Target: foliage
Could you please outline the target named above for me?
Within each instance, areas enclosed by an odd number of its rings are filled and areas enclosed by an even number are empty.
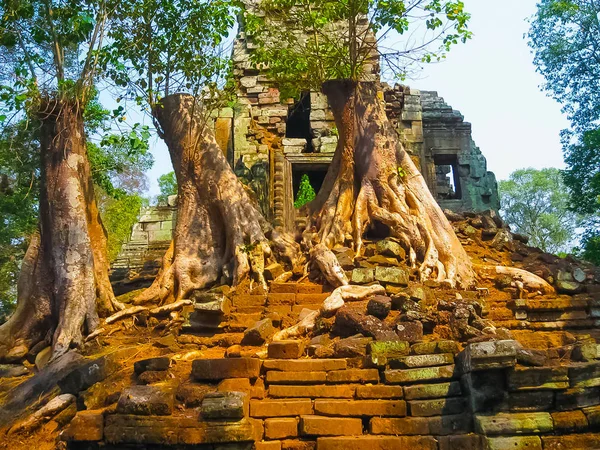
[[[508,180],[499,183],[502,210],[504,218],[513,230],[529,237],[531,245],[550,253],[569,252],[574,245],[575,231],[580,222],[579,216],[569,210],[570,197],[562,179],[560,171],[554,168],[538,170],[529,168],[517,170],[510,175]]]
[[[543,0],[538,3],[537,14],[532,18],[529,34],[529,44],[533,51],[535,65],[546,81],[543,88],[559,102],[571,121],[572,129],[562,131],[563,151],[567,168],[564,172],[564,181],[571,194],[571,210],[587,217],[583,225],[586,230],[583,237],[581,256],[596,263],[600,262],[600,253],[598,244],[600,207],[600,4],[595,0]]]
[[[311,201],[316,197],[315,191],[310,183],[309,178],[307,174],[303,174],[301,180],[300,184],[299,189],[296,195],[296,199],[294,203],[294,208],[300,208]]]
[[[166,204],[169,196],[178,194],[177,193],[178,188],[175,173],[172,171],[162,175],[158,178],[158,182],[160,193],[157,197],[157,200],[159,203]]]
[[[413,62],[440,61],[452,46],[471,38],[471,32],[466,28],[470,15],[465,12],[463,2],[459,0],[392,0],[388,1],[370,0],[324,0],[317,3],[306,0],[264,0],[255,12],[247,12],[244,16],[244,30],[258,46],[252,53],[253,62],[267,64],[271,76],[276,80],[286,94],[293,95],[306,90],[319,90],[324,81],[334,79],[361,79],[375,62],[372,57],[380,56],[384,71],[388,69],[398,76],[403,76]],[[392,35],[398,35],[404,38],[403,47],[386,48],[386,41]],[[373,55],[376,47],[380,55]]]

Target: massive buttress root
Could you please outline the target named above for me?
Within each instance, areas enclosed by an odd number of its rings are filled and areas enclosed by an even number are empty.
[[[322,90],[327,96],[335,118],[339,136],[338,145],[331,165],[319,194],[309,206],[310,220],[307,227],[316,229],[321,242],[331,248],[337,245],[353,244],[357,255],[362,251],[362,237],[368,226],[376,222],[387,225],[392,236],[398,239],[406,250],[411,265],[418,269],[422,280],[432,279],[466,287],[474,285],[475,277],[470,260],[441,209],[433,197],[425,181],[409,155],[404,149],[386,115],[379,84],[375,82],[357,82],[349,80],[335,80],[325,83]]]
[[[39,114],[40,128],[41,166],[40,218],[39,231],[33,236],[23,262],[17,288],[18,294],[17,309],[7,322],[0,327],[0,360],[17,360],[23,357],[32,346],[44,340],[53,346],[53,357],[60,356],[70,348],[83,342],[83,337],[97,327],[99,314],[108,316],[122,306],[116,302],[108,277],[108,260],[106,252],[106,235],[97,209],[87,152],[82,112],[78,104],[66,100],[46,99]]]
[[[264,269],[266,263],[274,258],[291,265],[295,262],[298,246],[290,237],[273,230],[230,167],[207,122],[208,114],[201,102],[190,95],[176,94],[165,97],[154,110],[155,117],[160,126],[162,135],[168,147],[178,182],[178,199],[177,222],[171,247],[165,255],[161,269],[153,285],[136,299],[136,303],[154,302],[165,303],[183,299],[193,290],[204,288],[218,281],[222,274],[231,274],[235,286],[248,277],[265,286]]]

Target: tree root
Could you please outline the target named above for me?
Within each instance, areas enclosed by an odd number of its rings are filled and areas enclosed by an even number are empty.
[[[348,285],[348,280],[344,271],[336,257],[331,250],[330,250],[323,244],[318,244],[310,250],[310,258],[318,267],[321,272],[329,283],[330,284],[335,287]]]
[[[326,298],[322,305],[321,309],[324,314],[330,315],[345,305],[345,301],[358,301],[374,295],[378,295],[385,294],[385,288],[380,285],[363,286],[351,285],[347,285],[336,288],[329,297]]]
[[[550,284],[540,277],[532,273],[522,269],[512,267],[484,265],[475,265],[475,268],[480,275],[485,278],[491,280],[495,279],[497,275],[507,275],[513,278],[517,282],[521,282],[524,288],[531,292],[540,292],[547,295],[555,295],[556,291]]]
[[[316,323],[316,320],[319,315],[319,311],[313,311],[308,314],[299,322],[293,326],[280,331],[275,334],[272,339],[274,341],[280,341],[301,336],[305,335],[307,333],[313,329]]]

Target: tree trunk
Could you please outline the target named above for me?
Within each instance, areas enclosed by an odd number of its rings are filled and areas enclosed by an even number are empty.
[[[324,84],[323,91],[327,96],[334,115],[339,134],[339,142],[332,162],[320,192],[309,206],[310,218],[308,229],[316,231],[319,240],[330,248],[339,245],[353,245],[357,255],[362,251],[362,237],[367,228],[377,222],[388,226],[391,236],[399,239],[406,251],[411,265],[419,270],[421,280],[432,279],[468,287],[474,283],[475,277],[470,260],[441,209],[430,192],[424,179],[401,144],[386,115],[379,84],[374,82],[356,82],[349,80],[333,80]]]
[[[16,360],[23,357],[32,346],[44,339],[53,345],[53,357],[59,356],[83,341],[83,336],[93,331],[98,325],[98,311],[105,316],[113,312],[121,306],[116,302],[108,278],[108,260],[106,252],[106,235],[96,205],[87,154],[82,112],[77,104],[63,100],[47,100],[40,114],[41,126],[40,134],[41,154],[40,232],[33,237],[24,260],[18,283],[18,302],[16,312],[0,329],[0,359]]]
[[[215,139],[213,132],[207,123],[208,115],[200,101],[189,95],[176,94],[165,97],[153,111],[160,126],[162,135],[168,147],[178,183],[178,199],[177,222],[173,241],[163,260],[163,264],[154,284],[136,299],[136,303],[154,302],[165,303],[179,300],[187,297],[191,291],[204,288],[218,281],[223,273],[233,275],[233,286],[250,277],[265,287],[264,265],[274,258],[291,265],[296,258],[297,244],[288,236],[274,231],[262,216],[259,209],[230,167]]]

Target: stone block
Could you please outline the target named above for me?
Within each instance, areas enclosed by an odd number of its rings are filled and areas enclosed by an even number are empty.
[[[254,450],[281,450],[281,442],[279,441],[262,441],[260,442],[255,442],[253,449]]]
[[[454,354],[428,354],[426,355],[413,355],[402,358],[396,360],[390,361],[390,368],[415,368],[439,366],[454,364]]]
[[[150,371],[150,370],[141,373],[138,377],[138,382],[141,384],[153,384],[165,381],[169,376],[168,371]]]
[[[307,416],[301,416],[300,423],[300,433],[304,436],[355,436],[362,435],[363,428],[361,418],[343,418],[309,415]]]
[[[283,360],[270,359],[263,362],[263,367],[267,370],[272,370],[298,372],[326,371],[346,369],[347,361],[344,359],[301,359],[291,360],[287,359]]]
[[[502,405],[503,407],[505,404],[508,410],[515,412],[536,411],[548,411],[554,408],[554,392],[551,390],[531,390],[529,391],[524,391],[510,392],[506,397]]]
[[[274,400],[270,399],[268,400],[250,400],[250,415],[253,417],[265,418],[274,417],[284,417],[306,415],[313,414],[313,407],[311,399],[296,399]]]
[[[571,388],[567,390],[557,392],[555,402],[557,410],[562,411],[598,405],[600,404],[600,388],[594,387],[590,388]]]
[[[194,384],[181,384],[178,388],[175,395],[177,400],[183,403],[186,407],[190,408],[200,406],[205,395],[214,389],[210,386]]]
[[[422,322],[417,321],[415,322],[398,322],[396,325],[396,332],[400,340],[409,342],[410,343],[414,343],[422,340],[424,331]]]
[[[367,284],[372,283],[375,279],[374,270],[367,268],[356,268],[352,270],[351,282],[357,284]]]
[[[275,385],[271,385],[268,392],[271,397],[286,398],[301,398],[305,397],[314,398],[353,398],[355,393],[356,387],[351,385],[305,385],[301,386]]]
[[[316,442],[309,440],[281,440],[281,446],[282,450],[316,450]]]
[[[572,410],[574,411],[554,412],[551,413],[555,432],[562,433],[572,433],[585,431],[588,427],[588,421],[583,411],[579,410]]]
[[[569,387],[568,369],[565,367],[516,367],[508,371],[507,378],[508,389],[512,391],[525,390],[548,390],[565,389]]]
[[[296,303],[299,305],[321,305],[325,299],[329,297],[330,293],[313,293],[311,294],[297,294],[296,299]]]
[[[454,415],[463,412],[466,408],[466,400],[461,397],[455,397],[451,398],[432,399],[420,400],[413,400],[408,402],[411,416],[420,417],[427,417],[443,415]]]
[[[519,437],[502,437],[484,438],[483,441],[485,450],[542,450],[542,442],[539,436],[521,436]]]
[[[378,266],[375,270],[375,279],[381,282],[386,283],[391,283],[396,285],[407,286],[409,281],[409,274],[407,269],[399,267],[386,267]]]
[[[593,362],[589,362],[575,363],[570,366],[568,374],[571,386],[578,386],[585,387],[585,384],[589,384],[590,380],[600,378],[600,361],[595,361]]]
[[[378,242],[376,246],[376,252],[382,255],[396,258],[402,261],[406,256],[404,248],[397,242],[389,238],[387,238]]]
[[[505,340],[501,341],[493,341],[474,343],[468,345],[464,351],[458,356],[461,358],[464,372],[500,369],[510,367],[514,367],[516,363],[516,342],[512,340]]]
[[[396,341],[380,342],[378,341],[369,343],[368,348],[368,352],[370,360],[373,364],[382,367],[388,364],[389,361],[401,358],[409,354],[410,346],[407,341]]]
[[[252,358],[223,358],[219,359],[205,359],[192,361],[192,377],[196,380],[217,381],[229,378],[257,378],[260,373],[260,360]]]
[[[472,416],[468,413],[463,414],[438,416],[434,417],[420,417],[388,418],[374,417],[370,419],[370,424],[369,428],[371,434],[398,435],[434,435],[439,436],[460,433],[468,433],[472,431]]]
[[[297,294],[297,283],[293,282],[272,282],[269,287],[271,293],[276,293]]]
[[[116,411],[121,414],[148,415],[170,415],[173,409],[174,397],[173,393],[153,386],[130,386],[123,390],[117,404]]]
[[[299,340],[285,340],[283,341],[279,341],[271,342],[268,346],[268,357],[274,359],[296,359],[303,355],[304,351],[304,343]]]
[[[327,373],[327,381],[330,383],[378,383],[380,378],[379,371],[376,369],[345,369],[347,370],[331,371]]]
[[[446,397],[460,396],[462,393],[460,382],[456,381],[452,382],[433,384],[427,384],[407,386],[404,389],[406,400],[425,399],[432,399]]]
[[[259,346],[265,343],[268,339],[274,335],[275,331],[271,319],[266,318],[255,323],[252,327],[247,329],[244,333],[244,337],[242,343],[245,345],[250,345]]]
[[[65,430],[60,436],[61,440],[66,441],[85,441],[89,442],[94,441],[99,441],[103,439],[104,423],[104,415],[102,411],[80,411],[75,416]]]
[[[447,436],[442,436],[438,437],[439,450],[480,450],[483,448],[482,437],[478,435],[472,434],[467,434],[463,435]]]
[[[600,448],[600,433],[587,433],[585,434],[577,434],[558,436],[543,436],[542,438],[544,450],[583,450],[596,449]]]
[[[327,372],[299,372],[267,371],[265,380],[269,384],[291,384],[295,385],[302,384],[306,384],[325,383],[327,380]]]
[[[165,371],[169,369],[170,363],[170,358],[166,357],[156,357],[158,358],[153,358],[137,361],[134,364],[134,369],[135,373],[139,375],[143,372],[148,371]]]
[[[388,370],[384,372],[385,380],[387,383],[396,384],[411,383],[427,381],[438,381],[449,380],[455,377],[455,365],[449,365],[447,366],[443,366],[426,368],[399,370]]]
[[[317,399],[314,403],[315,413],[318,414],[336,416],[383,416],[402,417],[406,415],[406,402],[402,400],[333,400]]]
[[[348,338],[342,339],[334,343],[333,350],[333,356],[336,358],[350,358],[367,356],[367,345],[372,342],[372,338],[356,337],[350,337]]]
[[[367,313],[376,317],[382,320],[386,318],[391,310],[391,306],[392,300],[388,297],[379,295],[374,297],[368,302],[367,307]]]
[[[481,434],[489,436],[500,435],[535,434],[552,432],[554,428],[552,417],[549,413],[543,412],[537,412],[533,413],[513,413],[511,414],[501,413],[493,415],[475,415],[475,431]]]
[[[591,428],[596,429],[600,428],[600,406],[595,406],[591,407],[583,408],[583,411]]]
[[[243,392],[228,391],[230,392],[221,392],[207,393],[202,401],[200,411],[201,415],[204,420],[239,420],[247,415],[248,407],[248,395]]]
[[[264,420],[265,436],[266,439],[280,439],[293,438],[298,436],[298,420],[295,418],[269,418]]]
[[[360,436],[358,437],[321,437],[317,439],[317,446],[318,450],[404,450],[408,449],[419,450],[438,450],[436,439],[430,436],[399,436],[395,437],[389,436]]]
[[[458,345],[455,341],[445,340],[440,341],[428,342],[412,344],[411,349],[411,354],[420,355],[432,354],[439,353],[448,353],[454,355],[458,353]]]
[[[376,385],[366,385],[362,386],[356,386],[356,399],[401,399],[404,395],[403,388],[400,386]]]

